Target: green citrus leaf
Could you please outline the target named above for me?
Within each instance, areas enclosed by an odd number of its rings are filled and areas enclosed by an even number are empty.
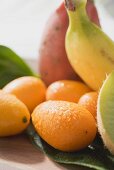
[[[113,170],[114,168],[114,158],[104,147],[100,138],[98,136],[92,145],[85,149],[81,151],[77,152],[70,153],[66,152],[64,152],[57,150],[53,148],[41,139],[35,131],[33,126],[32,124],[28,127],[27,132],[27,133],[33,145],[34,145],[39,149],[43,151],[48,157],[55,161],[59,163],[66,164],[75,165],[76,167],[80,165],[81,166],[93,169],[100,170]]]
[[[7,47],[0,45],[0,88],[1,88],[8,83],[14,79],[22,76],[35,76],[35,75],[31,69],[29,67],[17,54]]]

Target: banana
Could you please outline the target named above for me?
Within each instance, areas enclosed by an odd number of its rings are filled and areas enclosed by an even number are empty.
[[[66,43],[65,41],[66,50],[68,57],[69,60],[71,64],[74,69],[85,82],[94,90],[99,90],[102,85],[104,80],[105,80],[107,75],[113,70],[114,70],[114,42],[96,25],[90,21],[86,13],[86,6],[87,0],[65,0],[65,3],[67,10],[69,18],[69,27],[66,34]]]

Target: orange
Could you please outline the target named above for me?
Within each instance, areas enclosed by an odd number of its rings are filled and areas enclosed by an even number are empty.
[[[56,82],[55,82],[50,85],[47,90],[46,95],[46,100],[62,100],[72,102],[78,102],[79,98],[84,94],[90,91],[91,91],[89,87],[83,83],[82,82],[67,80],[61,80]]]
[[[23,103],[13,95],[9,94],[5,94],[4,92],[0,91],[0,137],[7,136],[15,135],[20,133],[27,128],[28,125],[30,121],[30,114],[27,108],[24,103]]]
[[[28,108],[31,113],[35,107],[39,104],[43,102],[45,100],[46,88],[46,87],[42,80],[38,78],[30,76],[24,76],[26,77],[21,77],[12,81],[3,88],[3,92],[4,91],[8,93],[13,94],[25,104]]]
[[[79,100],[78,104],[82,105],[84,107],[89,111],[91,112],[95,119],[97,115],[97,107],[98,93],[96,92],[90,92],[85,94],[79,99]]]
[[[96,127],[96,122],[91,113],[87,110],[81,106],[77,104],[72,102],[62,101],[48,101],[43,103],[36,107],[32,114],[32,121],[35,128],[38,134],[49,144],[53,147],[62,151],[76,151],[84,148],[88,146],[94,139],[96,135],[97,128]]]

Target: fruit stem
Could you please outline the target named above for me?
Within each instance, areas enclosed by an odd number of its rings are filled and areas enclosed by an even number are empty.
[[[87,2],[87,0],[65,0],[65,5],[68,10],[74,12],[72,11],[76,11],[76,7],[82,6],[86,7],[85,6]]]
[[[88,20],[88,18],[86,10],[86,6],[87,0],[65,0],[65,3],[67,11],[69,18],[69,27],[71,31],[71,29],[73,30],[77,29],[78,26],[80,28],[82,23],[86,23],[84,22]]]
[[[65,0],[65,5],[67,9],[71,11],[75,11],[76,8],[73,0]]]

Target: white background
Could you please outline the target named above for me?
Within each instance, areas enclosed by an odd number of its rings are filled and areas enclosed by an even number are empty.
[[[46,30],[46,22],[49,16],[56,8],[62,1],[63,0],[0,0],[0,44],[2,44],[10,47],[11,48],[22,57],[28,59],[36,59],[38,56],[38,49],[43,29],[45,28]],[[102,26],[105,32],[114,40],[114,25],[113,21],[114,19],[109,16],[102,8],[102,7],[98,5],[98,9]]]
[[[38,48],[42,32],[45,26],[46,21],[51,13],[51,12],[55,10],[58,5],[60,4],[61,0],[0,0],[0,44],[2,44],[6,45],[10,47],[14,50],[20,55],[25,58],[36,58],[38,55]]]

